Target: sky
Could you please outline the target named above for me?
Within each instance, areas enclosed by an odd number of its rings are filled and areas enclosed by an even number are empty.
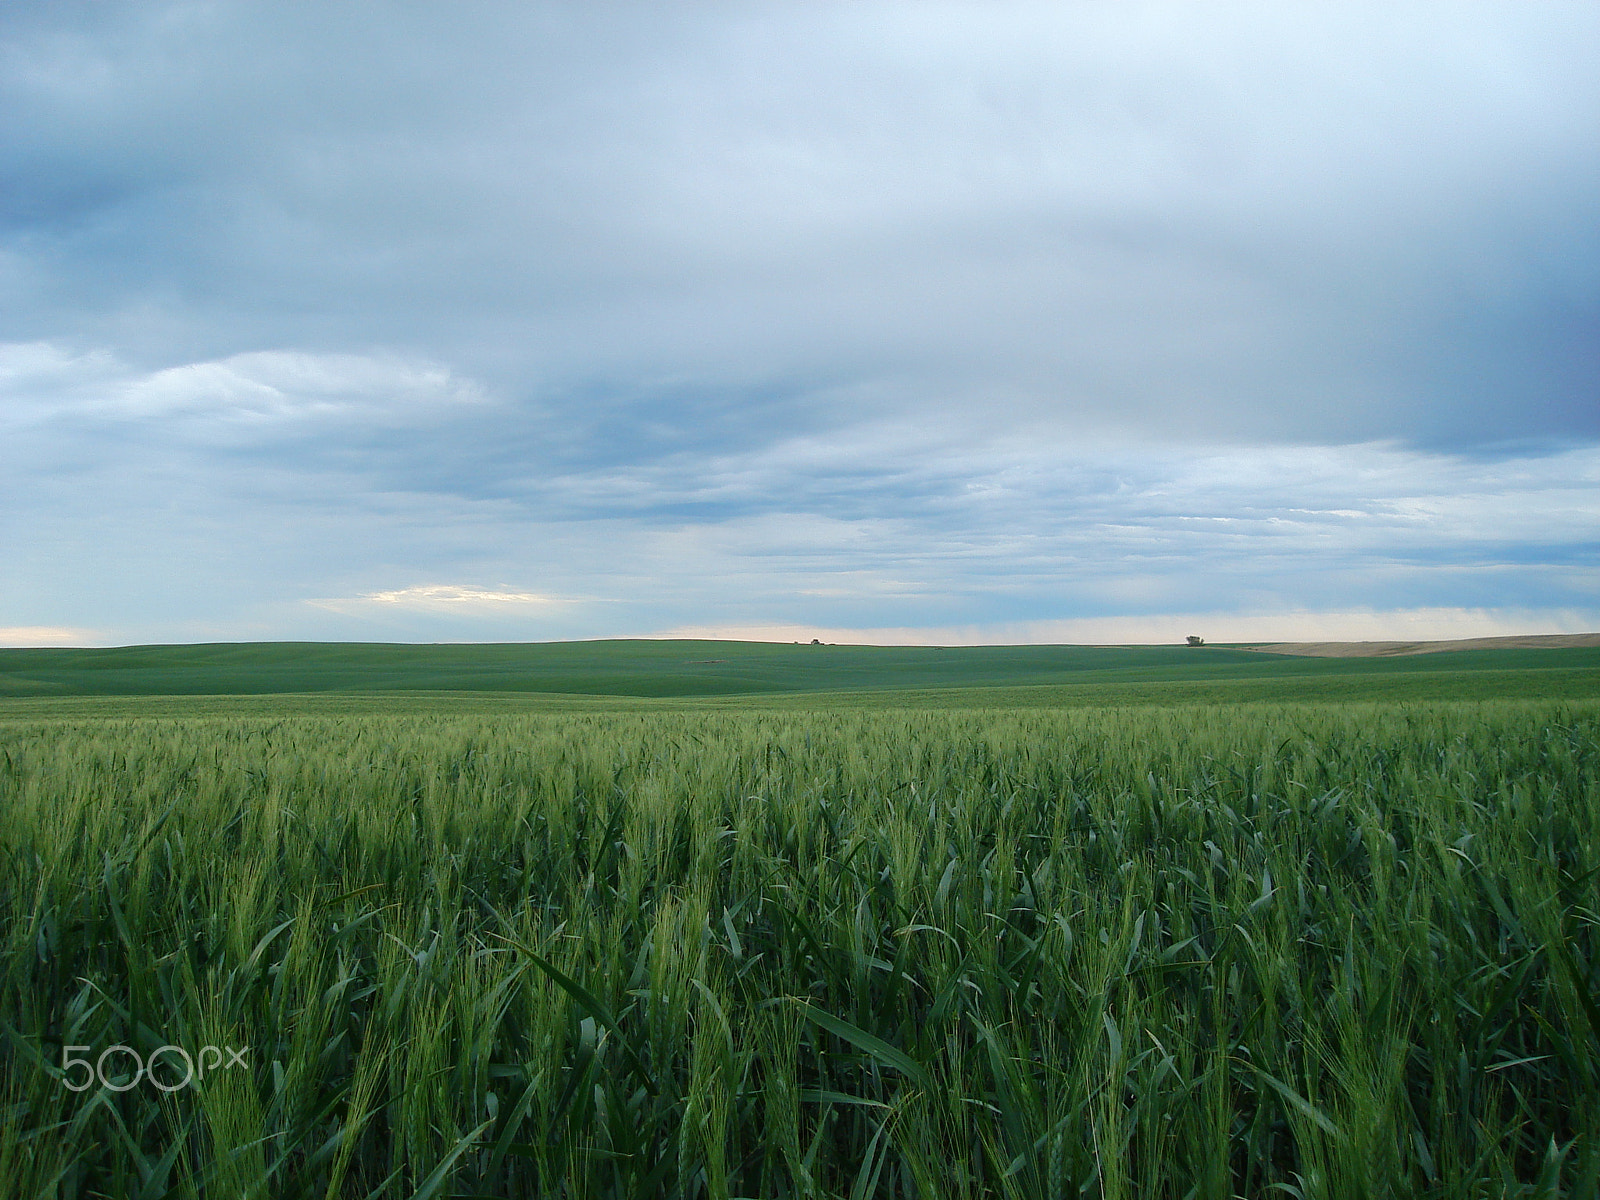
[[[1539,0],[1357,3],[847,2],[319,3],[9,0],[0,19],[0,645],[105,645],[290,639],[429,642],[680,636],[914,644],[1439,638],[1600,630],[1600,5]]]

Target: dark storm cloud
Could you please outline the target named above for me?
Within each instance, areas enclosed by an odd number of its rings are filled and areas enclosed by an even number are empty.
[[[1240,595],[1310,605],[1295,583],[1316,563],[1346,605],[1480,605],[1592,605],[1589,450],[1600,435],[1599,11],[1593,5],[715,4],[298,5],[61,3],[9,7],[0,37],[0,342],[17,596],[72,598],[78,624],[104,623],[55,546],[95,547],[115,507],[134,611],[184,612],[149,563],[213,559],[184,595],[390,596],[453,613],[492,596],[608,597],[617,604],[563,632],[692,623],[718,577],[803,621],[792,597],[815,592],[816,621],[996,621],[1179,604],[1183,576],[1219,606]],[[621,603],[681,574],[676,609]],[[260,556],[230,555],[241,536],[282,548],[270,582]],[[1406,516],[1399,464],[1415,474],[1422,507]],[[1260,475],[1251,487],[1222,486],[1214,471]],[[19,624],[56,621],[31,599]]]

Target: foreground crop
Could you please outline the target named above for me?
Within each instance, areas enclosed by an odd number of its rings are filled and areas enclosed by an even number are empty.
[[[498,1196],[1451,1196],[1593,1188],[1600,1162],[1585,1134],[1600,1125],[1600,913],[1600,711],[1592,705],[1507,705],[1037,712],[660,713],[538,717],[16,722],[0,727],[0,1174],[19,1195]],[[249,1048],[241,1062],[170,1091],[126,1080],[162,1046]],[[90,1057],[125,1046],[82,1092],[83,1066],[63,1075],[63,1048]]]

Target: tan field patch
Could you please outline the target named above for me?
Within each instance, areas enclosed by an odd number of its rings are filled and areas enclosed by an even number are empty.
[[[1510,649],[1588,647],[1600,646],[1600,633],[1503,636],[1434,641],[1388,641],[1320,642],[1262,644],[1245,648],[1267,653],[1317,657],[1382,657],[1412,655],[1476,649]]]

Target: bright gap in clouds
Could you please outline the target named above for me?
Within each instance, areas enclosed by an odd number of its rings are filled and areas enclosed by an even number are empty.
[[[73,647],[105,645],[96,631],[84,629],[38,626],[16,626],[12,627],[0,627],[0,647],[17,648]]]
[[[1059,645],[1182,645],[1191,634],[1213,644],[1345,641],[1406,642],[1592,632],[1593,614],[1578,612],[1511,612],[1437,608],[1387,612],[1198,613],[1044,621],[984,627],[837,629],[808,626],[692,626],[660,632],[652,637],[808,643],[814,639],[828,644],[894,646]]]
[[[559,598],[502,588],[498,590],[467,585],[428,584],[376,592],[348,598],[330,598],[307,600],[307,604],[333,612],[354,615],[377,608],[388,608],[421,612],[466,612],[493,613],[530,606],[540,607],[571,602]]]

